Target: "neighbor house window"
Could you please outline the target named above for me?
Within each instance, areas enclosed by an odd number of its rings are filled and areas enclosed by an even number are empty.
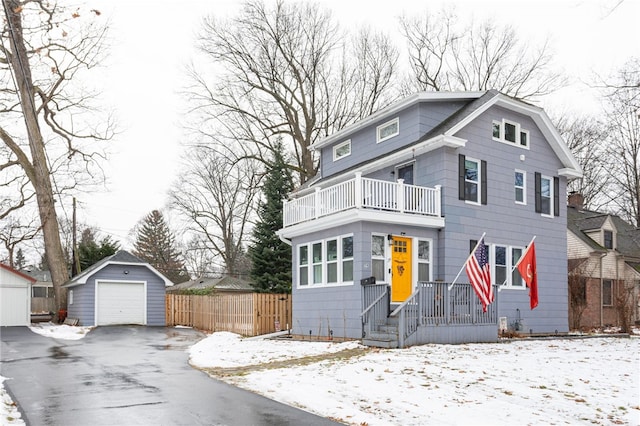
[[[613,281],[611,280],[606,279],[602,281],[602,305],[605,306],[612,306],[613,304]]]
[[[529,131],[521,128],[521,124],[505,120],[500,121],[492,121],[492,136],[494,140],[529,149]]]
[[[608,249],[613,249],[613,232],[608,230],[606,230],[603,232],[604,236],[604,247]]]
[[[526,172],[519,170],[515,170],[515,179],[514,183],[515,195],[515,202],[518,204],[526,204]]]
[[[72,305],[74,301],[73,300],[73,292],[74,294],[73,290],[69,290],[68,297],[68,304],[71,305]]]
[[[377,127],[377,142],[379,143],[389,139],[399,134],[399,120],[400,119],[396,118],[383,124]]]
[[[541,175],[540,173],[536,172],[535,175],[535,211],[545,216],[559,216],[559,180],[556,176],[554,178]]]
[[[475,203],[487,204],[487,164],[485,160],[480,161],[475,159],[469,158],[459,153],[459,189],[459,199]]]
[[[333,147],[333,160],[335,161],[339,159],[350,155],[351,153],[351,142],[352,141],[348,140],[346,141],[341,143]]]
[[[301,287],[338,284],[348,282],[353,282],[353,236],[343,236],[306,244],[298,245],[298,269],[299,273],[298,284]]]
[[[377,235],[373,234],[371,242],[372,274],[376,279],[376,282],[385,282],[386,278],[385,269],[385,259],[386,235]]]
[[[418,281],[423,282],[427,282],[432,281],[430,264],[431,265],[431,240],[418,240]]]

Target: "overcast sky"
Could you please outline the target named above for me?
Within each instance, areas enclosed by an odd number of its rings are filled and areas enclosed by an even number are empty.
[[[183,69],[194,53],[195,34],[205,14],[228,16],[239,9],[240,3],[235,1],[145,0],[114,1],[110,0],[89,0],[88,4],[93,5],[111,19],[112,49],[108,64],[104,99],[117,111],[122,131],[111,144],[112,154],[105,168],[109,178],[108,188],[104,192],[78,196],[78,221],[95,227],[118,240],[125,249],[131,248],[132,239],[128,234],[138,221],[152,210],[164,208],[167,198],[167,192],[174,180],[179,167],[181,131],[178,125],[182,108],[178,92],[184,81]],[[455,4],[458,15],[463,19],[473,16],[477,21],[489,17],[500,24],[511,24],[522,38],[535,42],[549,36],[559,69],[567,73],[575,83],[544,103],[544,109],[569,110],[598,107],[590,91],[581,81],[589,81],[593,73],[608,75],[633,56],[640,56],[639,31],[640,1],[632,0],[578,0],[495,0],[419,1],[325,0],[320,2],[333,10],[344,25],[355,26],[365,24],[395,32],[397,15],[421,13],[427,8],[438,11],[442,4]]]

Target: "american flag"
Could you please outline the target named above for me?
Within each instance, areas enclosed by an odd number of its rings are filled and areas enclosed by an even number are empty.
[[[491,281],[490,266],[488,260],[488,248],[484,243],[484,237],[478,243],[474,251],[465,264],[467,275],[476,293],[482,304],[484,313],[487,311],[487,306],[494,301],[494,295]]]

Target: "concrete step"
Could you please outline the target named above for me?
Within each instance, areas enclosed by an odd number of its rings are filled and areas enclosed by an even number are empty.
[[[394,348],[398,348],[398,342],[397,338],[395,339],[386,339],[384,340],[367,338],[363,338],[362,343],[363,345],[373,347],[384,348],[389,349]]]

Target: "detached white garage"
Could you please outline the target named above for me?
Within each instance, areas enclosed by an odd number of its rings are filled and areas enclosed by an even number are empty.
[[[14,269],[7,265],[0,263],[0,326],[28,326],[31,322],[30,318],[31,304],[31,286],[37,280]]]

